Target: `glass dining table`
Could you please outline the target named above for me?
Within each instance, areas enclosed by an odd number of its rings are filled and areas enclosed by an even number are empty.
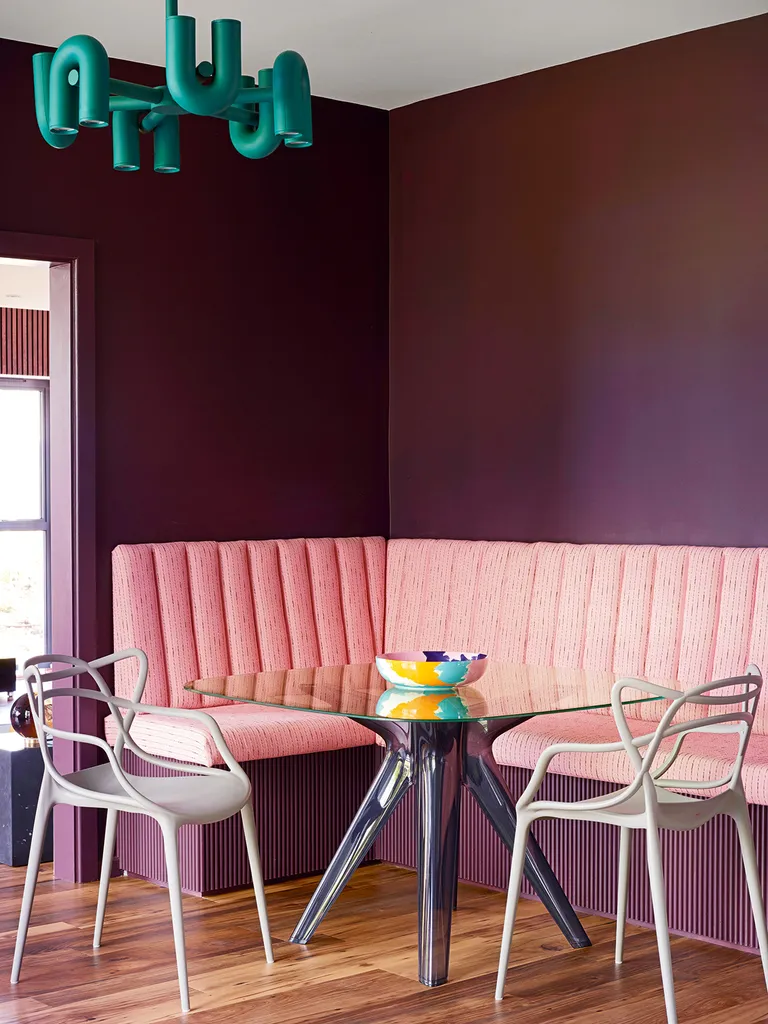
[[[197,680],[186,685],[189,691],[223,699],[329,715],[346,716],[380,736],[387,745],[383,763],[289,940],[300,945],[308,942],[408,790],[416,788],[415,844],[418,881],[418,979],[426,986],[442,985],[448,978],[451,924],[457,889],[459,823],[461,788],[466,787],[511,853],[516,827],[515,801],[493,756],[493,742],[500,734],[537,715],[610,707],[610,691],[617,677],[609,672],[491,663],[479,680],[456,690],[460,703],[450,702],[450,712],[441,712],[439,694],[423,694],[424,698],[395,703],[397,717],[377,713],[377,705],[387,686],[373,663],[270,671]],[[530,837],[526,857],[525,876],[573,947],[590,946],[589,938],[536,840]],[[639,691],[625,690],[623,703],[628,704],[654,699]]]

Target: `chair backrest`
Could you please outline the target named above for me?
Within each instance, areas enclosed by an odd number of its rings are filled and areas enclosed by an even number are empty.
[[[654,789],[719,790],[740,786],[742,766],[754,722],[763,683],[761,672],[755,665],[749,665],[745,675],[716,681],[688,689],[681,693],[649,683],[623,679],[614,684],[612,695],[612,708],[621,739],[636,773],[634,781],[623,794],[624,799],[643,785],[648,793]],[[686,738],[697,733],[731,733],[738,737],[736,751],[732,763],[724,776],[693,781],[677,779],[668,775],[680,753]],[[621,702],[623,691],[636,688],[667,698],[670,702],[653,734],[643,737],[635,737],[629,727],[624,707]],[[660,765],[654,764],[664,741],[674,739],[672,749]]]
[[[127,649],[90,662],[68,656],[44,655],[30,659],[25,663],[24,677],[34,723],[40,739],[45,772],[60,788],[70,795],[70,802],[81,805],[108,806],[133,810],[140,809],[150,814],[166,813],[164,809],[135,788],[122,765],[122,753],[125,748],[149,763],[195,775],[219,776],[219,767],[182,764],[150,754],[137,745],[129,733],[136,714],[148,707],[140,703],[147,677],[148,661],[146,654],[139,649]],[[79,785],[75,776],[62,775],[56,767],[47,744],[47,736],[98,747],[103,751],[119,787],[117,794],[112,786],[105,792]],[[117,737],[113,748],[102,737],[59,728],[45,721],[45,701],[62,696],[78,699],[92,699],[107,705],[116,725]],[[189,709],[170,712],[167,708],[150,708],[153,712],[189,716],[205,722],[229,772],[238,775],[247,792],[251,787],[248,778],[227,747],[218,725],[201,711]],[[140,667],[131,699],[117,697],[111,692],[99,670],[104,667],[123,663],[136,658]],[[95,689],[84,687],[45,687],[45,683],[86,675],[97,685]],[[40,667],[63,664],[65,668],[42,672]]]
[[[82,789],[60,773],[55,764],[47,742],[48,737],[97,746],[105,751],[119,782],[123,784],[122,753],[126,742],[130,742],[128,734],[135,715],[134,710],[129,710],[124,718],[115,702],[113,694],[100,672],[101,668],[134,658],[138,661],[138,672],[132,695],[134,703],[141,700],[147,677],[148,665],[146,654],[138,649],[130,649],[89,662],[71,656],[55,655],[42,655],[26,660],[24,668],[24,679],[33,720],[39,738],[45,772],[62,788],[72,793],[81,793]],[[56,695],[86,698],[98,694],[103,698],[117,726],[117,738],[113,750],[101,737],[58,728],[45,720],[45,702]],[[46,683],[83,676],[87,675],[96,685],[96,691],[81,687],[76,690],[55,687],[46,689]],[[50,669],[54,665],[65,665],[60,669]],[[41,671],[41,666],[48,667],[49,671]]]

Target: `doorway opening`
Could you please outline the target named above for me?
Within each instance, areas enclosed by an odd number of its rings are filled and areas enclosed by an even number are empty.
[[[13,666],[17,690],[26,658],[51,650],[51,595],[49,339],[49,265],[47,261],[0,259],[0,662],[9,672]],[[0,706],[0,731],[10,727]]]
[[[13,659],[17,685],[26,659],[38,653],[70,654],[90,660],[96,656],[95,491],[94,448],[94,256],[92,240],[0,232],[0,658]],[[54,814],[54,872],[58,878],[83,882],[98,876],[98,840],[95,814],[87,810],[61,807]],[[68,732],[97,733],[99,725],[95,702],[61,699],[56,702],[56,726]],[[96,762],[96,748],[55,739],[53,757],[63,773],[86,769]],[[8,713],[0,700],[0,735]]]

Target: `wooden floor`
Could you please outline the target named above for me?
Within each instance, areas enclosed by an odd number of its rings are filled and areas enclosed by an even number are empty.
[[[193,1014],[183,1018],[179,1011],[167,894],[155,886],[124,877],[113,880],[102,949],[91,949],[91,932],[96,894],[95,885],[77,886],[51,880],[50,868],[41,876],[21,981],[14,989],[8,982],[24,869],[0,868],[0,938],[1,948],[0,1022],[149,1024],[193,1020],[205,1024],[387,1024],[400,1021],[418,1024],[487,1024],[506,1020],[522,1024],[661,1024],[665,1019],[653,933],[630,928],[624,966],[613,965],[613,925],[602,918],[584,919],[594,947],[571,951],[539,903],[522,901],[505,1002],[496,1004],[493,991],[504,904],[502,895],[462,885],[459,910],[454,918],[451,983],[429,990],[416,982],[415,875],[393,867],[375,866],[359,870],[308,948],[292,946],[287,940],[315,884],[310,879],[267,887],[276,963],[268,967],[263,959],[254,904],[245,891],[206,899],[184,898]],[[768,1020],[768,1002],[757,957],[677,938],[673,943],[680,1024],[748,1024]]]

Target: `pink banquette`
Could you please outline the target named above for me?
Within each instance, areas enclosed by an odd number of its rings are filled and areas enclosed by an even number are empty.
[[[719,548],[348,538],[123,545],[113,551],[114,648],[138,646],[148,652],[150,668],[145,701],[166,706],[203,707],[216,718],[230,747],[250,775],[265,828],[264,869],[268,880],[323,870],[372,777],[382,754],[371,732],[344,718],[218,702],[183,691],[184,683],[199,677],[271,669],[368,662],[384,650],[439,649],[486,651],[493,659],[526,664],[601,669],[693,684],[741,672],[750,661],[768,671],[768,549]],[[699,873],[681,872],[669,910],[671,929],[746,948],[756,948],[746,895],[739,894],[726,921],[708,896],[707,865],[735,856],[730,823],[717,820],[693,835],[668,835],[670,862],[698,856]],[[589,825],[578,842],[556,822],[545,823],[539,840],[575,906],[599,913],[614,913],[615,883],[610,866],[602,873],[584,872],[583,843],[608,866],[616,863],[611,830]],[[534,718],[496,741],[495,754],[514,793],[522,791],[542,749],[555,742],[615,740],[615,726],[609,713],[587,711]],[[182,881],[187,891],[201,893],[247,884],[246,859],[238,837],[223,825],[189,827],[183,841]],[[477,810],[468,804],[463,815],[460,872],[467,881],[504,888],[508,869],[507,855]],[[612,760],[581,755],[559,759],[548,785],[562,800],[597,794],[630,779],[629,763],[619,754]],[[132,733],[149,752],[213,766],[218,759],[203,733],[189,722],[145,715],[136,722]],[[764,870],[768,855],[768,705],[758,715],[743,775]],[[124,871],[163,882],[161,839],[139,815],[125,816],[118,839],[118,857]],[[680,778],[693,779],[724,774],[712,765],[729,757],[718,736],[697,736],[680,757]],[[375,858],[408,865],[413,856],[408,802],[398,811],[374,850]],[[630,898],[630,920],[652,922],[650,900],[638,869]],[[631,709],[640,734],[660,715],[660,705],[643,704]],[[117,675],[116,692],[127,697],[130,680]]]

